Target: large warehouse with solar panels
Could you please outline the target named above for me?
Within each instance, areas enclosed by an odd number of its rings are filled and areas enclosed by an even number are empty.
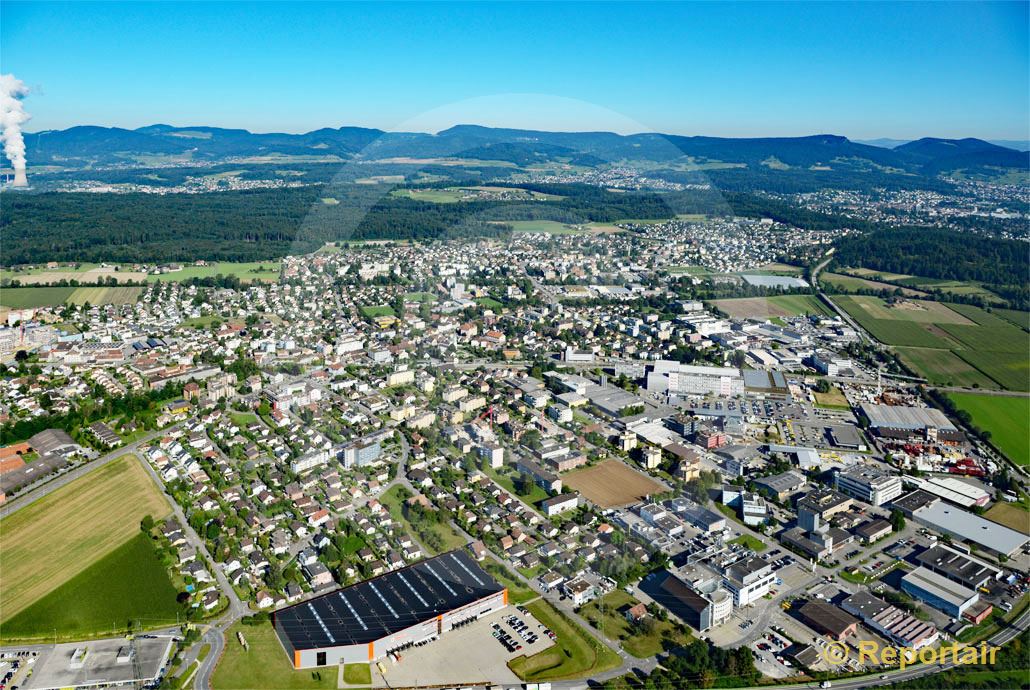
[[[413,644],[434,638],[459,625],[506,606],[508,601],[507,589],[492,579],[464,549],[458,549],[274,612],[273,619],[274,629],[296,669],[373,661]]]

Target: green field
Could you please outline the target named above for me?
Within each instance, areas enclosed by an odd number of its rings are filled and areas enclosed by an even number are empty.
[[[1024,353],[1002,352],[985,349],[991,346],[990,341],[985,341],[984,349],[974,351],[966,350],[956,350],[956,354],[977,368],[1006,389],[1017,391],[1030,391],[1030,355]]]
[[[211,678],[211,687],[216,690],[328,690],[337,688],[337,667],[333,666],[315,670],[294,670],[270,623],[266,622],[257,625],[234,624],[226,633],[225,650]],[[249,646],[249,651],[244,650],[237,638],[237,632],[241,632]]]
[[[502,487],[513,496],[518,496],[526,503],[533,506],[537,503],[550,497],[547,491],[534,483],[529,493],[525,495],[521,495],[515,491],[514,482],[514,474],[502,473],[498,469],[487,466],[484,471]]]
[[[508,667],[523,680],[536,682],[572,679],[598,674],[619,666],[621,658],[605,645],[591,636],[579,626],[560,613],[547,601],[539,599],[527,605],[531,615],[557,634],[557,645],[529,657],[521,656],[509,661]]]
[[[649,627],[639,626],[628,621],[623,610],[639,602],[635,598],[621,590],[616,590],[601,598],[590,602],[581,608],[580,614],[596,628],[603,629],[606,637],[619,639],[625,651],[637,658],[649,658],[664,651],[666,643],[682,646],[690,643],[691,636],[682,632],[670,621],[653,620]]]
[[[113,552],[139,533],[140,520],[147,514],[158,520],[170,512],[167,501],[136,457],[126,455],[79,478],[21,509],[0,521],[0,584],[0,611],[4,621],[46,596],[107,555]]]
[[[55,629],[63,639],[82,639],[100,635],[119,634],[128,629],[129,624],[150,628],[176,623],[180,610],[176,600],[177,593],[148,536],[139,531],[135,536],[5,622],[2,630],[3,640],[53,639]]]
[[[204,266],[185,265],[180,271],[155,275],[147,275],[146,280],[150,282],[162,281],[171,282],[185,281],[195,278],[208,278],[218,275],[238,277],[241,282],[278,282],[281,264],[280,260],[269,260],[260,262],[214,262]]]
[[[765,543],[749,534],[742,534],[741,536],[730,541],[729,543],[742,545],[749,549],[757,553],[762,551],[767,547]]]
[[[1021,465],[1030,465],[1030,445],[1028,441],[1027,430],[1030,423],[1030,398],[959,393],[950,393],[949,397],[961,409],[965,410],[970,414],[975,425],[991,433],[991,443],[1015,463]]]
[[[344,682],[351,685],[362,685],[367,686],[371,685],[371,669],[370,664],[365,663],[363,664],[359,663],[357,664],[347,664],[344,666],[343,677]]]
[[[360,307],[360,311],[363,316],[367,318],[375,318],[381,316],[396,316],[396,314],[392,307],[385,305],[370,305]]]
[[[407,293],[404,298],[406,302],[416,302],[420,303],[427,302],[434,302],[438,300],[433,293],[425,292],[413,292],[411,293]]]
[[[926,348],[897,347],[896,349],[900,357],[909,367],[923,375],[931,384],[947,386],[996,388],[995,382],[951,350]]]
[[[417,539],[425,548],[430,550],[434,555],[465,546],[468,541],[447,524],[433,523],[420,525],[421,531],[405,518],[402,509],[403,500],[399,492],[406,487],[396,485],[379,497],[380,502],[389,509],[391,517],[402,525],[406,531]],[[435,538],[438,542],[435,548],[433,544],[427,543],[427,535],[431,539]]]
[[[504,304],[496,299],[488,297],[483,297],[475,299],[476,303],[484,307],[494,311],[498,311],[504,308]]]
[[[481,564],[485,570],[501,584],[508,588],[509,602],[513,604],[523,604],[538,597],[536,592],[520,581],[504,566],[488,556]]]
[[[878,298],[859,296],[837,296],[834,300],[879,341],[898,348],[899,355],[906,364],[933,384],[992,388],[1000,386],[1011,390],[1030,391],[1030,334],[1007,320],[974,306],[907,300],[898,305],[890,305]]]
[[[529,221],[506,221],[506,223],[512,226],[515,232],[522,233],[543,233],[556,235],[583,234],[587,232],[577,227],[554,221],[546,220],[531,220]]]
[[[28,287],[8,288],[0,288],[0,306],[15,309],[21,309],[63,305],[78,288],[72,287]]]
[[[728,315],[735,318],[763,318],[804,315],[809,314],[830,315],[829,309],[817,296],[802,294],[800,295],[783,295],[768,297],[738,298],[715,300],[713,304]]]

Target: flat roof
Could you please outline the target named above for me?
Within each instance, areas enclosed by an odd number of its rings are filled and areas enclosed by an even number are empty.
[[[909,430],[922,430],[929,427],[950,431],[958,430],[942,412],[933,408],[925,408],[902,406],[863,404],[861,408],[863,412],[868,418],[872,427],[880,427]]]
[[[463,549],[458,549],[277,611],[273,615],[276,626],[283,631],[294,648],[301,650],[369,643],[505,590]]]
[[[945,601],[957,607],[964,607],[970,600],[978,597],[976,592],[924,567],[920,567],[903,576],[902,582],[911,584],[941,600]]]
[[[1002,572],[997,568],[942,544],[937,544],[917,555],[916,560],[922,565],[938,572],[971,588],[979,587],[985,580],[996,579]]]
[[[834,605],[822,601],[810,600],[801,606],[798,612],[810,626],[820,632],[839,637],[845,634],[847,630],[859,622],[857,618]]]
[[[952,534],[962,539],[976,543],[998,553],[1009,555],[1023,547],[1030,539],[1027,535],[946,503],[937,502],[918,509],[912,514],[914,518],[930,527]]]

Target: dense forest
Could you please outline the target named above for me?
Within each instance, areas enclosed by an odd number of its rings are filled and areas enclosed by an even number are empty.
[[[543,202],[476,201],[458,204],[440,204],[384,195],[377,186],[344,184],[285,189],[267,189],[206,194],[116,194],[60,193],[4,196],[0,227],[4,240],[4,264],[17,264],[50,261],[101,261],[146,262],[189,261],[197,259],[250,261],[312,251],[327,241],[367,239],[424,239],[502,235],[511,230],[504,220],[549,219],[565,222],[611,221],[622,218],[664,218],[673,215],[661,195],[648,193],[615,193],[584,185],[565,185],[560,188],[560,199]]]
[[[1020,241],[992,238],[970,233],[928,228],[896,228],[877,230],[860,235],[847,237],[838,242],[835,261],[842,266],[859,266],[880,271],[951,280],[964,280],[980,282],[994,286],[1012,286],[1018,289],[1025,285],[1030,266],[1026,244]]]

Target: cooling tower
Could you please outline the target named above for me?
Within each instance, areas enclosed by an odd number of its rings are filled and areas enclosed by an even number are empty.
[[[15,176],[11,186],[15,187],[27,187],[28,185],[26,174],[23,169],[15,170]]]

